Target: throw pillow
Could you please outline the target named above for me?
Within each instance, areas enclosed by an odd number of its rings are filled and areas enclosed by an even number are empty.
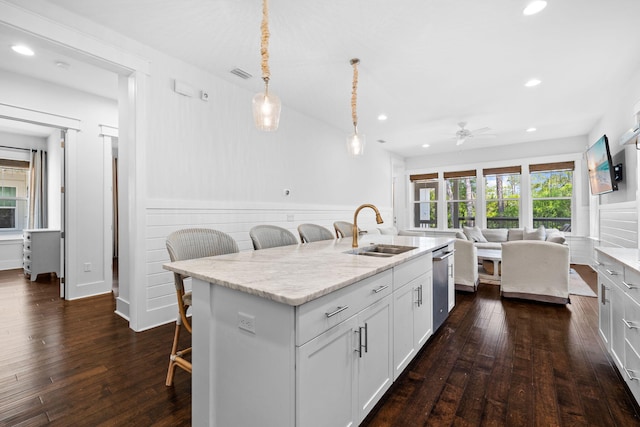
[[[556,229],[547,229],[546,232],[546,241],[562,244],[566,242],[566,240],[563,233]]]
[[[564,244],[566,241],[565,237],[563,236],[559,233],[555,233],[545,240],[553,243]]]
[[[486,240],[490,242],[506,242],[508,237],[508,230],[504,228],[499,228],[497,229],[485,229],[482,233]]]
[[[481,242],[486,243],[487,241],[485,237],[483,235],[479,227],[475,226],[476,227],[469,227],[463,226],[463,232],[467,237],[470,240],[474,242]]]
[[[455,236],[457,239],[468,240],[466,236],[463,232],[457,231]]]
[[[390,226],[392,227],[382,228],[378,228],[378,229],[382,235],[398,235],[398,231],[396,227],[394,226]]]
[[[523,240],[524,229],[509,229],[508,232],[508,236],[507,240],[510,241]]]
[[[544,242],[546,235],[544,226],[541,226],[536,229],[534,229],[530,227],[526,227],[524,228],[523,239],[526,240],[543,240]]]

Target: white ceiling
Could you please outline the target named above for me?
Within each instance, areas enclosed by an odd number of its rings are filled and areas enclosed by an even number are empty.
[[[270,0],[270,41],[271,90],[280,96],[284,105],[281,121],[286,121],[289,106],[344,130],[345,136],[351,129],[350,105],[352,70],[348,60],[355,57],[361,58],[358,97],[359,130],[367,136],[368,144],[386,141],[384,148],[404,156],[411,156],[587,134],[634,72],[639,72],[640,0],[548,0],[548,7],[538,15],[526,17],[521,14],[529,0]],[[46,0],[196,66],[255,92],[261,91],[259,51],[261,1],[254,0]],[[457,147],[453,138],[459,121],[466,121],[470,129],[490,127],[494,138],[472,139]],[[236,66],[255,76],[245,81],[229,73]],[[533,76],[543,81],[535,88],[524,88],[524,83]],[[2,52],[0,67],[13,67]],[[9,0],[27,8],[31,0]],[[385,123],[375,119],[381,112],[389,116]],[[524,132],[528,127],[537,127],[537,133]],[[427,143],[432,145],[427,150],[420,145]],[[634,124],[629,110],[629,126]],[[7,43],[0,32],[0,43]]]

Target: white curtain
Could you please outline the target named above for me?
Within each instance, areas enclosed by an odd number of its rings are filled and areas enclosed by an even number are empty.
[[[47,152],[40,150],[33,150],[31,154],[30,167],[29,204],[29,228],[33,229],[48,228],[48,201],[47,178]]]

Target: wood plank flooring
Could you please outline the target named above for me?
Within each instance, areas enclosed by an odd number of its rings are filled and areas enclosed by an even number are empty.
[[[0,426],[26,426],[55,425],[67,426],[132,425],[140,426],[159,425],[174,426],[191,425],[191,377],[180,369],[176,374],[174,387],[166,387],[164,383],[173,333],[173,325],[165,325],[146,332],[136,333],[129,329],[126,321],[114,314],[115,304],[111,294],[77,301],[59,300],[57,279],[52,281],[41,274],[37,282],[32,283],[23,276],[21,270],[0,271]]]
[[[476,294],[457,293],[457,308],[365,421],[363,426],[438,426],[461,425],[565,426],[574,425],[628,426],[640,425],[639,410],[604,350],[597,335],[597,298],[572,296],[568,307],[500,299],[498,286],[482,284]],[[47,281],[46,276],[33,284],[25,279],[20,270],[0,271],[0,426],[24,426],[57,425],[92,426],[103,425],[170,426],[191,425],[191,377],[183,371],[177,370],[174,387],[165,387],[164,382],[173,330],[173,324],[138,333],[129,330],[126,321],[113,314],[115,306],[111,294],[72,302],[59,300],[56,281]],[[594,290],[596,283],[595,274],[587,267],[575,266]]]
[[[613,426],[639,426],[640,422],[638,407],[604,349],[597,332],[598,312],[598,298],[571,296],[571,304],[564,306],[500,298],[498,286],[481,284],[476,294],[456,293],[456,307],[443,325],[362,425],[369,427],[390,426]],[[597,280],[596,274],[587,266],[573,266],[595,292]]]

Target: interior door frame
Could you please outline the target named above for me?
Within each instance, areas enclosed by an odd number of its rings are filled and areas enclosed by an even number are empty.
[[[155,321],[147,316],[146,304],[145,269],[143,264],[133,261],[145,258],[146,204],[146,145],[148,138],[148,105],[151,68],[151,61],[138,53],[130,44],[115,44],[87,30],[83,31],[74,26],[70,19],[52,20],[50,11],[34,12],[13,4],[0,1],[0,24],[6,25],[48,42],[72,56],[118,74],[119,78],[118,104],[120,137],[119,164],[119,222],[119,270],[120,294],[116,302],[116,313],[129,320],[129,327],[136,331],[146,329]]]
[[[66,244],[67,240],[65,233],[67,228],[69,219],[66,213],[69,212],[68,199],[62,190],[68,181],[68,171],[65,145],[76,138],[77,133],[81,131],[81,121],[77,119],[61,116],[45,112],[33,110],[7,104],[0,104],[0,118],[28,123],[61,130],[64,135],[64,143],[62,149],[61,192],[61,210],[60,227],[61,235],[60,286],[60,297],[66,299],[69,295],[69,287],[73,282],[75,278],[66,276],[66,272],[74,270],[69,270],[69,263],[72,258],[69,253],[69,245]]]

